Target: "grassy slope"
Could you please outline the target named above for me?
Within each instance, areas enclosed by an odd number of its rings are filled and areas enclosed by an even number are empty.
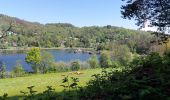
[[[62,84],[62,79],[65,77],[62,75],[68,75],[79,78],[80,80],[80,81],[79,85],[82,86],[86,85],[86,81],[87,82],[91,79],[91,75],[101,72],[101,69],[92,69],[90,70],[78,71],[84,73],[80,75],[72,74],[73,75],[68,74],[71,72],[57,73],[43,74],[33,75],[25,77],[12,78],[8,79],[0,79],[0,95],[2,95],[4,93],[8,93],[9,96],[12,96],[21,95],[20,91],[28,91],[27,88],[29,86],[35,86],[34,90],[41,92],[45,90],[46,88],[46,86],[52,86],[57,90],[55,91],[59,92],[63,90],[63,87],[59,86]]]

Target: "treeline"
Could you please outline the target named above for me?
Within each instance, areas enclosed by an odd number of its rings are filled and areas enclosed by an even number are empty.
[[[46,48],[57,47],[76,47],[89,48],[93,48],[96,50],[111,50],[113,46],[113,44],[118,45],[127,45],[131,52],[136,52],[141,54],[143,53],[147,53],[149,52],[152,45],[150,41],[155,39],[154,35],[152,35],[149,33],[135,30],[131,30],[119,27],[116,27],[109,25],[101,27],[96,26],[88,27],[84,27],[80,28],[68,23],[49,23],[44,25],[42,24],[29,22],[15,18],[4,15],[0,15],[0,34],[3,34],[4,38],[0,39],[0,47],[1,49],[5,48],[14,47],[42,47]]]

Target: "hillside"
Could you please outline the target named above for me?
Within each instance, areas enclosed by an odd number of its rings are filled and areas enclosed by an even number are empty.
[[[0,48],[2,49],[6,49],[12,47],[34,47],[32,46],[39,47],[47,48],[56,47],[74,47],[89,48],[93,48],[96,50],[108,50],[112,49],[113,43],[114,43],[118,45],[126,45],[130,48],[131,52],[145,53],[149,51],[150,46],[151,46],[149,41],[154,37],[149,33],[136,30],[132,30],[119,27],[112,26],[110,25],[105,26],[77,27],[69,23],[52,23],[42,24],[35,22],[31,22],[27,21],[1,14],[0,17],[0,37],[2,38],[0,41]]]
[[[0,30],[1,32],[6,31],[8,30],[19,34],[23,33],[27,33],[31,32],[38,33],[41,29],[42,31],[43,26],[42,24],[35,22],[29,22],[18,18],[12,17],[6,15],[0,14]]]
[[[41,33],[44,28],[53,27],[62,27],[69,28],[67,27],[74,28],[75,28],[75,26],[69,23],[49,23],[45,24],[45,25],[38,22],[31,22],[21,19],[15,17],[7,16],[9,15],[0,14],[0,31],[2,32],[9,29],[9,30],[19,34],[30,33],[40,33],[41,30]],[[112,26],[108,25],[109,26],[103,26],[106,28],[113,28],[118,29],[119,27]],[[96,27],[98,27],[97,25]],[[133,31],[132,29],[131,31]]]

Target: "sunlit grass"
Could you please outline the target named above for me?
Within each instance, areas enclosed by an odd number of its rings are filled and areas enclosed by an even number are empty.
[[[64,77],[64,75],[69,75],[71,77],[76,77],[80,79],[80,81],[79,85],[81,86],[85,86],[86,84],[92,77],[91,77],[93,74],[100,73],[102,69],[88,69],[90,70],[78,71],[82,73],[83,74],[78,75],[76,74],[72,74],[72,72],[54,73],[44,74],[40,74],[32,75],[24,77],[11,78],[5,79],[0,79],[0,93],[1,97],[4,93],[8,93],[9,96],[23,95],[19,92],[22,91],[28,91],[27,88],[29,86],[35,86],[34,90],[38,91],[38,93],[43,92],[45,89],[46,91],[46,86],[53,86],[54,89],[55,87],[56,92],[61,92],[63,89],[63,87],[59,86],[62,84],[62,80]]]

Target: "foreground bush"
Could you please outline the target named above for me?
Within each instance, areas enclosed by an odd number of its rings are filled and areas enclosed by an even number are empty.
[[[130,71],[125,70],[122,72],[110,72],[104,71],[100,74],[94,75],[95,79],[90,81],[87,87],[80,93],[81,95],[82,93],[81,98],[88,99],[112,100],[169,100],[170,98],[170,80],[169,82],[170,74],[170,66],[169,68],[170,57],[169,55],[162,57],[158,55],[160,54],[154,53],[148,56],[135,59],[132,64],[133,65],[129,65],[135,67]],[[133,66],[135,65],[136,67]]]

